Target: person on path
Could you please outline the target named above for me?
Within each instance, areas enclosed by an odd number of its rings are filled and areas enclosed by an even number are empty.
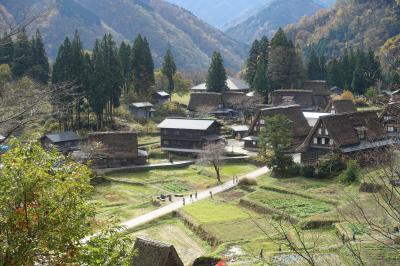
[[[190,201],[193,202],[193,198],[191,193],[190,196]]]
[[[197,201],[197,190],[195,193],[195,198]]]
[[[212,191],[208,192],[210,193],[211,200],[213,197]]]
[[[185,198],[183,196],[183,206],[185,206]]]
[[[240,182],[239,181],[239,179],[236,175],[236,183]]]
[[[235,182],[236,178],[234,176],[233,178],[233,184],[235,184]]]
[[[260,259],[263,259],[264,257],[264,253],[263,255],[264,251],[265,250],[261,249],[260,254]]]

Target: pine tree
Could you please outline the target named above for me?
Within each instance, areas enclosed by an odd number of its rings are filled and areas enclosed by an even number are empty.
[[[13,62],[14,46],[13,40],[9,34],[5,33],[3,38],[0,41],[0,64],[7,64],[11,66],[12,62]]]
[[[256,39],[253,43],[249,53],[249,56],[246,63],[246,72],[244,78],[251,87],[252,87],[253,81],[256,74],[257,69],[258,59],[260,51],[260,48],[259,41]]]
[[[269,58],[269,51],[270,53],[269,45],[270,47],[269,39],[265,36],[263,36],[259,43],[259,51],[258,60],[258,64],[263,64],[267,67],[268,66]]]
[[[253,83],[254,90],[264,97],[264,103],[268,104],[269,102],[270,84],[267,73],[267,68],[265,63],[261,61],[258,65],[255,77]]]
[[[32,66],[32,55],[31,42],[30,42],[26,33],[25,29],[24,29],[17,35],[17,39],[15,43],[14,51],[14,55],[12,67],[12,73],[14,77],[15,78],[19,78],[28,73]]]
[[[174,61],[174,58],[171,51],[168,49],[164,58],[164,61],[162,67],[162,71],[163,75],[167,78],[168,82],[168,91],[170,95],[170,100],[171,102],[171,97],[173,92],[175,88],[174,80],[174,76],[177,70],[176,65]]]
[[[327,81],[329,85],[333,86],[337,86],[341,88],[343,88],[344,85],[342,75],[342,71],[341,66],[339,61],[335,58],[328,63],[327,72]]]
[[[143,67],[143,71],[142,75],[143,79],[142,81],[145,89],[146,91],[146,97],[150,96],[153,92],[154,87],[155,83],[154,70],[154,62],[152,56],[152,55],[149,44],[146,38],[144,38],[143,41],[143,63],[142,61]]]
[[[211,63],[209,68],[207,77],[206,82],[207,91],[212,92],[222,92],[226,90],[227,90],[227,76],[226,71],[224,67],[223,60],[221,54],[217,52],[214,52],[213,54]]]

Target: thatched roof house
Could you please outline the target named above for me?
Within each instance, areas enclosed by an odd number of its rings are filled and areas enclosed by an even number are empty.
[[[313,95],[311,90],[277,90],[272,92],[272,104],[275,106],[288,105],[292,105],[296,104],[300,106],[302,110],[312,110],[313,108],[313,101],[312,99]]]
[[[306,90],[310,90],[312,91],[314,96],[330,96],[331,94],[331,93],[328,88],[327,83],[325,80],[307,80],[309,81],[304,81],[303,85],[303,89]]]
[[[342,153],[349,154],[378,147],[385,146],[388,144],[383,125],[375,112],[371,111],[367,112],[362,112],[337,114],[320,117],[318,121],[308,135],[304,142],[297,150],[302,153],[302,161],[305,163],[312,163],[318,160],[333,150],[340,150]]]
[[[177,252],[173,245],[168,244],[156,241],[138,237],[135,242],[134,248],[138,253],[132,260],[131,266],[184,266],[184,265]]]
[[[390,102],[400,102],[400,90],[395,90],[397,91],[392,92]]]
[[[281,115],[285,116],[292,122],[293,138],[293,146],[297,146],[301,144],[304,139],[308,134],[311,128],[303,114],[299,105],[286,105],[288,106],[283,106],[261,109],[257,114],[249,129],[247,138],[244,138],[245,142],[245,147],[249,149],[254,149],[258,148],[259,143],[258,139],[260,131],[264,127],[266,122],[266,118],[271,117],[277,115]]]
[[[398,139],[400,136],[400,102],[394,102],[388,104],[379,116],[381,120],[385,127],[385,131],[386,131],[388,136],[390,137],[394,137]]]
[[[249,84],[246,81],[229,76],[228,75],[227,82],[228,91],[241,92],[248,92],[250,88]],[[207,92],[206,83],[203,83],[190,88],[190,91],[195,92]]]
[[[223,105],[222,97],[222,93],[206,92],[195,92],[197,93],[192,93],[190,94],[190,98],[188,106],[188,110],[191,112],[204,112],[208,113],[209,112],[217,109]]]
[[[334,114],[348,113],[352,113],[357,112],[357,110],[354,104],[353,100],[349,99],[333,99],[335,100],[331,100],[327,107],[325,111]]]

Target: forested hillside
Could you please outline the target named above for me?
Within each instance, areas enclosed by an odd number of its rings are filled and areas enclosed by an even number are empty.
[[[313,0],[276,0],[274,1],[246,20],[226,30],[226,33],[233,38],[244,43],[250,43],[256,39],[260,38],[264,35],[270,37],[277,31],[279,27],[284,27],[289,24],[297,22],[302,17],[306,15],[312,15],[324,7],[324,6]]]
[[[238,70],[242,66],[247,47],[228,37],[222,32],[208,25],[184,9],[160,0],[36,0],[32,1],[16,0],[0,0],[0,11],[7,20],[2,22],[3,27],[18,22],[43,10],[48,10],[47,14],[30,27],[30,33],[34,33],[38,27],[43,34],[44,43],[50,58],[54,59],[59,46],[63,41],[65,36],[72,36],[76,29],[81,33],[83,45],[87,49],[91,49],[96,38],[100,38],[106,33],[111,33],[117,42],[124,41],[132,41],[139,33],[147,37],[150,43],[156,65],[160,64],[165,52],[169,47],[176,56],[177,65],[188,72],[207,69],[213,51],[221,51],[228,68]]]
[[[324,54],[330,57],[340,55],[345,48],[360,49],[366,50],[370,48],[378,52],[388,39],[400,34],[400,9],[395,0],[365,0],[351,1],[339,0],[335,7],[331,10],[327,10],[321,11],[314,16],[302,19],[300,23],[289,26],[286,30],[290,38],[307,51],[312,47],[320,54]]]

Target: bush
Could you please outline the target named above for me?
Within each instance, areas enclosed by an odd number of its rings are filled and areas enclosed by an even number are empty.
[[[313,178],[314,176],[315,171],[315,167],[312,165],[306,165],[301,168],[301,175],[308,178]]]
[[[298,164],[294,164],[290,166],[287,169],[287,175],[291,177],[298,176],[301,174],[302,167]]]
[[[257,184],[257,180],[254,178],[250,178],[246,177],[239,180],[239,185],[242,186],[256,186]]]
[[[359,178],[359,173],[360,167],[357,161],[355,160],[349,160],[346,168],[340,176],[341,183],[350,184],[358,180]]]

